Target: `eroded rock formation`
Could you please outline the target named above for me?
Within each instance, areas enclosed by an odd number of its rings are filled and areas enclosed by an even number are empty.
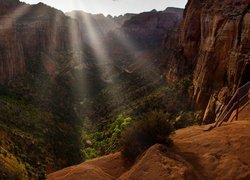
[[[231,0],[223,1],[207,0],[203,1],[195,0],[189,0],[185,10],[183,23],[180,28],[178,46],[178,54],[187,62],[182,65],[176,60],[176,56],[168,63],[173,65],[168,72],[166,78],[170,80],[179,75],[179,71],[187,66],[194,68],[193,75],[193,102],[196,109],[208,109],[203,121],[206,123],[212,122],[217,114],[221,111],[222,106],[228,101],[228,99],[237,88],[248,81],[250,76],[249,72],[250,50],[250,0]]]
[[[245,1],[222,1],[215,3],[212,0],[203,5],[202,8],[200,18],[200,28],[201,28],[199,52],[196,60],[197,64],[194,73],[194,77],[193,81],[194,85],[194,101],[198,107],[205,108],[210,94],[220,90],[225,86],[231,87],[233,92],[242,83],[241,80],[242,73],[250,59],[250,9],[249,2]]]

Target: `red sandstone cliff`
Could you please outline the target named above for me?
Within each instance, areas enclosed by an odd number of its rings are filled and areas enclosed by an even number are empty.
[[[207,124],[218,114],[222,107],[238,86],[250,80],[250,72],[249,68],[250,54],[250,0],[222,0],[224,1],[206,0],[202,1],[198,0],[189,0],[184,15],[184,19],[180,28],[178,48],[175,49],[184,60],[183,64],[178,63],[175,56],[169,63],[169,68],[166,76],[168,80],[174,79],[182,69],[188,66],[194,68],[193,75],[193,101],[196,109],[207,109],[204,119]]]
[[[81,36],[77,37],[79,28],[77,23],[73,20],[65,16],[62,12],[41,3],[34,5],[29,5],[22,3],[17,0],[9,1],[3,0],[0,4],[0,83],[10,80],[18,75],[24,74],[27,62],[36,61],[41,55],[41,53],[49,55],[54,52],[80,48]],[[47,62],[42,62],[48,71],[52,65]]]
[[[17,5],[19,3],[16,1],[11,1],[7,3],[5,2],[1,2],[0,9],[1,9],[0,14],[0,82],[2,82],[7,79],[9,79],[16,75],[21,74],[24,72],[24,68],[25,64],[23,55],[23,51],[22,46],[19,40],[18,41],[17,33],[14,27],[16,22],[15,19],[13,19],[11,15],[8,15],[9,10],[14,12],[13,7]]]

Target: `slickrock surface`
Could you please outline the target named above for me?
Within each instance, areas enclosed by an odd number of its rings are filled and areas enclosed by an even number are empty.
[[[167,148],[162,145],[155,145],[148,149],[136,162],[131,168],[127,168],[121,158],[120,153],[112,154],[107,156],[83,163],[79,165],[70,167],[48,175],[48,180],[61,179],[94,179],[98,180],[115,179],[129,180],[162,179],[206,179],[210,180],[233,179],[239,179],[246,180],[250,178],[250,153],[250,121],[237,121],[223,126],[210,131],[203,131],[209,127],[207,126],[196,126],[179,130],[173,135],[174,145],[172,148]]]

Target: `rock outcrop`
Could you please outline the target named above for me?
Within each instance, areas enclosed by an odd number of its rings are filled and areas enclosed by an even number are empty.
[[[184,19],[180,28],[179,37],[179,41],[176,49],[178,56],[181,56],[185,61],[185,63],[179,64],[176,57],[169,61],[169,64],[172,65],[166,76],[168,80],[174,79],[174,77],[179,75],[178,73],[187,67],[193,68],[193,102],[196,109],[208,109],[204,120],[205,124],[213,121],[216,115],[220,112],[222,107],[239,86],[249,81],[250,43],[250,0],[238,0],[234,1],[230,0],[224,1],[207,0],[203,1],[195,0],[189,0],[185,8]]]
[[[156,179],[162,180],[169,179],[222,179],[250,179],[250,172],[249,168],[250,162],[249,150],[250,146],[250,136],[249,131],[250,125],[250,121],[240,121],[225,125],[209,132],[203,130],[208,126],[196,126],[178,130],[173,136],[174,146],[170,148],[167,148],[162,145],[155,145],[150,148],[142,155],[130,169],[123,161],[119,153],[113,154],[83,163],[79,165],[70,167],[48,175],[48,180],[67,179],[79,179],[83,178],[90,179],[119,179],[124,180],[141,179],[145,180]]]
[[[211,93],[216,93],[221,90],[224,86],[228,86],[232,92],[241,84],[246,83],[240,78],[250,60],[250,37],[249,33],[250,29],[250,10],[249,1],[237,1],[222,1],[214,3],[214,1],[209,1],[202,5],[200,19],[200,35],[198,56],[196,60],[196,65],[193,82],[194,86],[194,101],[197,107],[204,108],[206,107],[208,99]]]

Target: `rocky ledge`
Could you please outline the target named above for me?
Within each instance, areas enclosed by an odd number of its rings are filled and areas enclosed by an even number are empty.
[[[171,179],[233,179],[250,179],[250,172],[249,168],[250,164],[250,135],[249,131],[250,125],[250,121],[240,121],[229,124],[227,124],[211,131],[204,131],[208,126],[196,126],[179,130],[173,135],[174,146],[170,148],[158,144],[151,147],[142,155],[137,160],[135,164],[129,167],[122,159],[120,152],[89,161],[82,163],[82,164],[70,167],[64,169],[48,175],[48,180],[67,179],[110,180],[114,179],[127,180],[139,179],[147,180],[156,179],[160,180]]]

